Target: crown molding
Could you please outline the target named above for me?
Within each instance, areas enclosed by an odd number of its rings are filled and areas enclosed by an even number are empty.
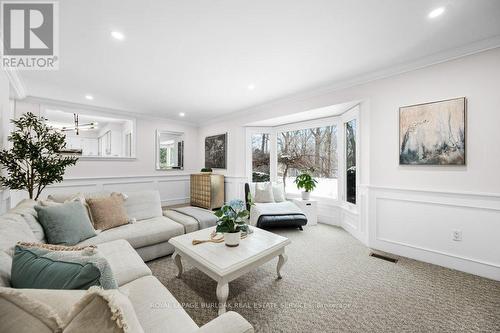
[[[379,70],[373,71],[365,74],[336,81],[311,90],[279,98],[260,104],[212,118],[212,119],[198,125],[203,126],[214,124],[222,121],[233,120],[259,111],[268,108],[282,104],[298,102],[326,94],[384,79],[443,63],[498,48],[500,47],[500,35],[499,35],[455,48],[432,54],[428,56],[420,58],[414,61],[399,64]]]

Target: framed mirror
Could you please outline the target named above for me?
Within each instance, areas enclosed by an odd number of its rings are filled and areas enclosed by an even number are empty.
[[[156,130],[156,148],[155,152],[156,158],[156,170],[182,170],[184,165],[184,133],[160,130]]]

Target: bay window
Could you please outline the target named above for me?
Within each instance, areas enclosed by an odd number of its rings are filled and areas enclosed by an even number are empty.
[[[298,197],[301,191],[296,186],[294,180],[301,172],[310,172],[318,182],[316,187],[311,196],[322,200],[340,202],[356,205],[357,187],[359,180],[359,174],[357,166],[359,156],[358,141],[358,122],[359,106],[355,105],[341,115],[271,127],[247,127],[246,131],[247,153],[246,167],[248,179],[254,182],[278,181],[284,183],[286,193],[291,197]]]

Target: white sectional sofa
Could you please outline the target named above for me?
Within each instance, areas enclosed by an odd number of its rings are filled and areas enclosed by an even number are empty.
[[[120,290],[130,299],[144,332],[180,333],[184,332],[215,333],[248,333],[253,332],[252,326],[236,312],[228,312],[201,327],[197,326],[170,292],[152,273],[144,261],[170,254],[172,249],[167,242],[171,237],[184,233],[185,229],[183,225],[162,216],[158,192],[146,192],[128,193],[127,213],[138,220],[134,223],[104,231],[80,244],[97,244],[98,251],[106,258],[110,265]],[[33,208],[33,203],[25,203],[0,217],[0,287],[10,287],[10,273],[12,262],[12,249],[18,241],[33,242],[44,242],[43,230],[36,220],[36,213]],[[44,302],[60,309],[67,309],[85,294],[84,290],[32,290],[26,290],[35,297],[43,298]],[[63,196],[52,196],[54,200],[64,201]],[[2,315],[0,310],[0,322]]]
[[[125,201],[125,206],[129,218],[134,219],[136,222],[103,231],[96,236],[88,239],[79,244],[79,246],[88,245],[95,245],[119,239],[124,239],[128,241],[145,262],[151,260],[174,253],[174,247],[168,243],[169,238],[184,234],[184,229],[183,225],[163,216],[161,205],[160,194],[156,191],[139,191],[125,193],[127,197]],[[64,195],[49,195],[49,199],[58,202],[63,202],[73,197],[75,194],[66,194]],[[94,193],[85,194],[86,197],[94,197],[110,195],[112,193],[103,191]]]

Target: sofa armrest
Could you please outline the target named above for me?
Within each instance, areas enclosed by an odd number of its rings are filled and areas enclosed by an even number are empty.
[[[118,285],[118,287],[144,276],[152,275],[152,272],[142,259],[129,243],[125,240],[122,239],[109,242],[98,244],[97,248],[99,252],[108,262]]]
[[[207,323],[193,333],[253,333],[254,331],[252,325],[236,312],[229,311]]]

